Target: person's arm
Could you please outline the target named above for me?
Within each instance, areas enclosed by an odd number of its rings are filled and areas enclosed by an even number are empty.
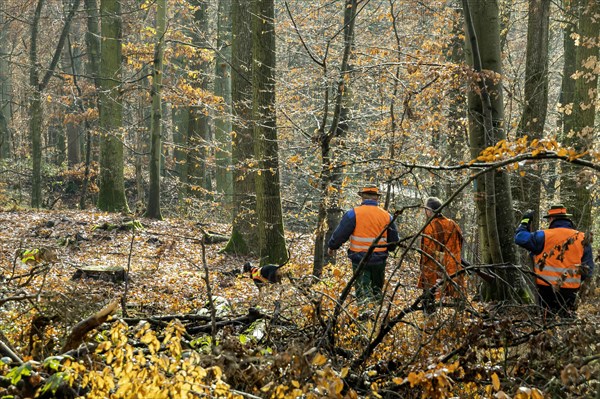
[[[517,227],[514,240],[516,244],[526,249],[535,255],[539,254],[543,251],[545,242],[545,236],[543,231],[529,232],[529,222],[525,223],[522,221],[520,225]]]
[[[355,228],[356,222],[355,212],[352,208],[344,214],[338,226],[333,233],[328,242],[328,249],[335,251],[341,247],[350,237]]]
[[[389,252],[393,252],[396,249],[397,245],[396,243],[399,241],[399,236],[398,229],[395,223],[393,222],[388,226],[387,233],[387,240],[388,244],[387,248]]]
[[[582,281],[592,276],[595,267],[593,257],[593,252],[592,248],[590,244],[586,244],[584,247],[584,251],[581,262],[582,265],[587,266],[583,268],[582,277]]]

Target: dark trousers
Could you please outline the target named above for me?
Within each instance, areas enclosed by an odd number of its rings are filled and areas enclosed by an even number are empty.
[[[580,289],[575,289],[561,288],[555,291],[555,289],[551,286],[537,285],[540,300],[540,304],[544,309],[562,317],[571,317],[575,315],[577,294]]]
[[[385,263],[381,264],[363,266],[363,270],[355,282],[354,286],[357,299],[360,303],[365,303],[369,301],[381,302],[383,295],[383,289],[385,274]],[[352,263],[353,272],[356,272],[359,263]]]

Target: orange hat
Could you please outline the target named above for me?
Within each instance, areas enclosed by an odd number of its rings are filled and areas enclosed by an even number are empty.
[[[563,217],[563,218],[572,216],[572,214],[567,213],[567,208],[563,205],[553,205],[548,212],[548,214],[543,216],[543,218],[558,217]]]
[[[382,194],[380,194],[377,186],[375,185],[366,185],[357,193],[358,195],[367,194],[380,196]]]

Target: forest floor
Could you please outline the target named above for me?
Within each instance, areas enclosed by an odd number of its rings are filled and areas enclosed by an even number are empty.
[[[148,321],[162,341],[155,345],[172,350],[167,322],[177,317],[184,327],[176,331],[184,344],[172,358],[181,360],[181,351],[193,349],[203,354],[201,366],[221,370],[210,375],[212,382],[204,394],[226,397],[435,397],[485,397],[525,387],[532,398],[538,393],[558,392],[563,397],[585,397],[594,393],[600,384],[592,375],[600,369],[598,352],[600,339],[600,288],[590,288],[580,307],[577,321],[547,323],[528,317],[526,309],[507,315],[481,303],[471,303],[469,314],[442,308],[433,319],[410,307],[418,297],[416,262],[405,262],[404,270],[388,280],[397,294],[389,305],[390,319],[398,322],[361,364],[355,361],[377,339],[379,332],[385,329],[380,317],[359,321],[362,310],[351,300],[344,304],[334,347],[318,347],[340,294],[352,272],[346,258],[325,269],[323,279],[316,285],[312,280],[312,244],[310,235],[292,234],[287,238],[292,258],[284,270],[290,277],[261,295],[249,276],[241,272],[243,263],[257,260],[220,253],[223,244],[202,244],[201,239],[205,232],[228,236],[229,224],[201,225],[192,220],[168,219],[161,221],[138,218],[144,228],[128,230],[129,216],[91,211],[0,212],[1,274],[10,282],[3,285],[2,297],[29,296],[26,301],[8,302],[0,308],[1,332],[24,360],[40,360],[61,354],[60,348],[72,327],[115,300],[120,300],[113,320],[123,319],[130,326],[121,332],[134,347],[147,343],[146,356],[155,355],[149,334],[140,334],[140,322]],[[100,267],[117,266],[129,271],[127,284],[87,279],[72,279],[79,268],[92,266]],[[22,264],[15,256],[17,249],[52,248],[57,257],[31,275],[32,265]],[[111,349],[102,343],[110,330],[114,349],[118,328],[108,322],[86,341],[102,345],[105,366]],[[105,387],[87,382],[88,397],[100,397]],[[112,359],[113,393],[124,384]],[[31,327],[42,315],[51,320],[40,333]],[[163,390],[185,389],[180,385],[165,384],[165,380],[152,380]],[[83,384],[92,372],[88,365],[73,381]],[[212,291],[216,315],[211,320],[208,290]],[[170,369],[184,366],[171,364],[161,378],[167,379],[177,374]],[[475,294],[477,277],[469,277],[469,296]],[[135,369],[145,362],[135,362],[128,367]],[[144,381],[145,389],[153,385]]]

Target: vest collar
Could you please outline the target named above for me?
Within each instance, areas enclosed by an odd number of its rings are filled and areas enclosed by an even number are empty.
[[[555,228],[569,228],[574,229],[574,225],[570,219],[556,219],[554,220],[553,220],[549,227],[550,229]]]
[[[378,205],[378,201],[373,199],[366,199],[362,201],[361,205],[373,205],[377,206]]]

